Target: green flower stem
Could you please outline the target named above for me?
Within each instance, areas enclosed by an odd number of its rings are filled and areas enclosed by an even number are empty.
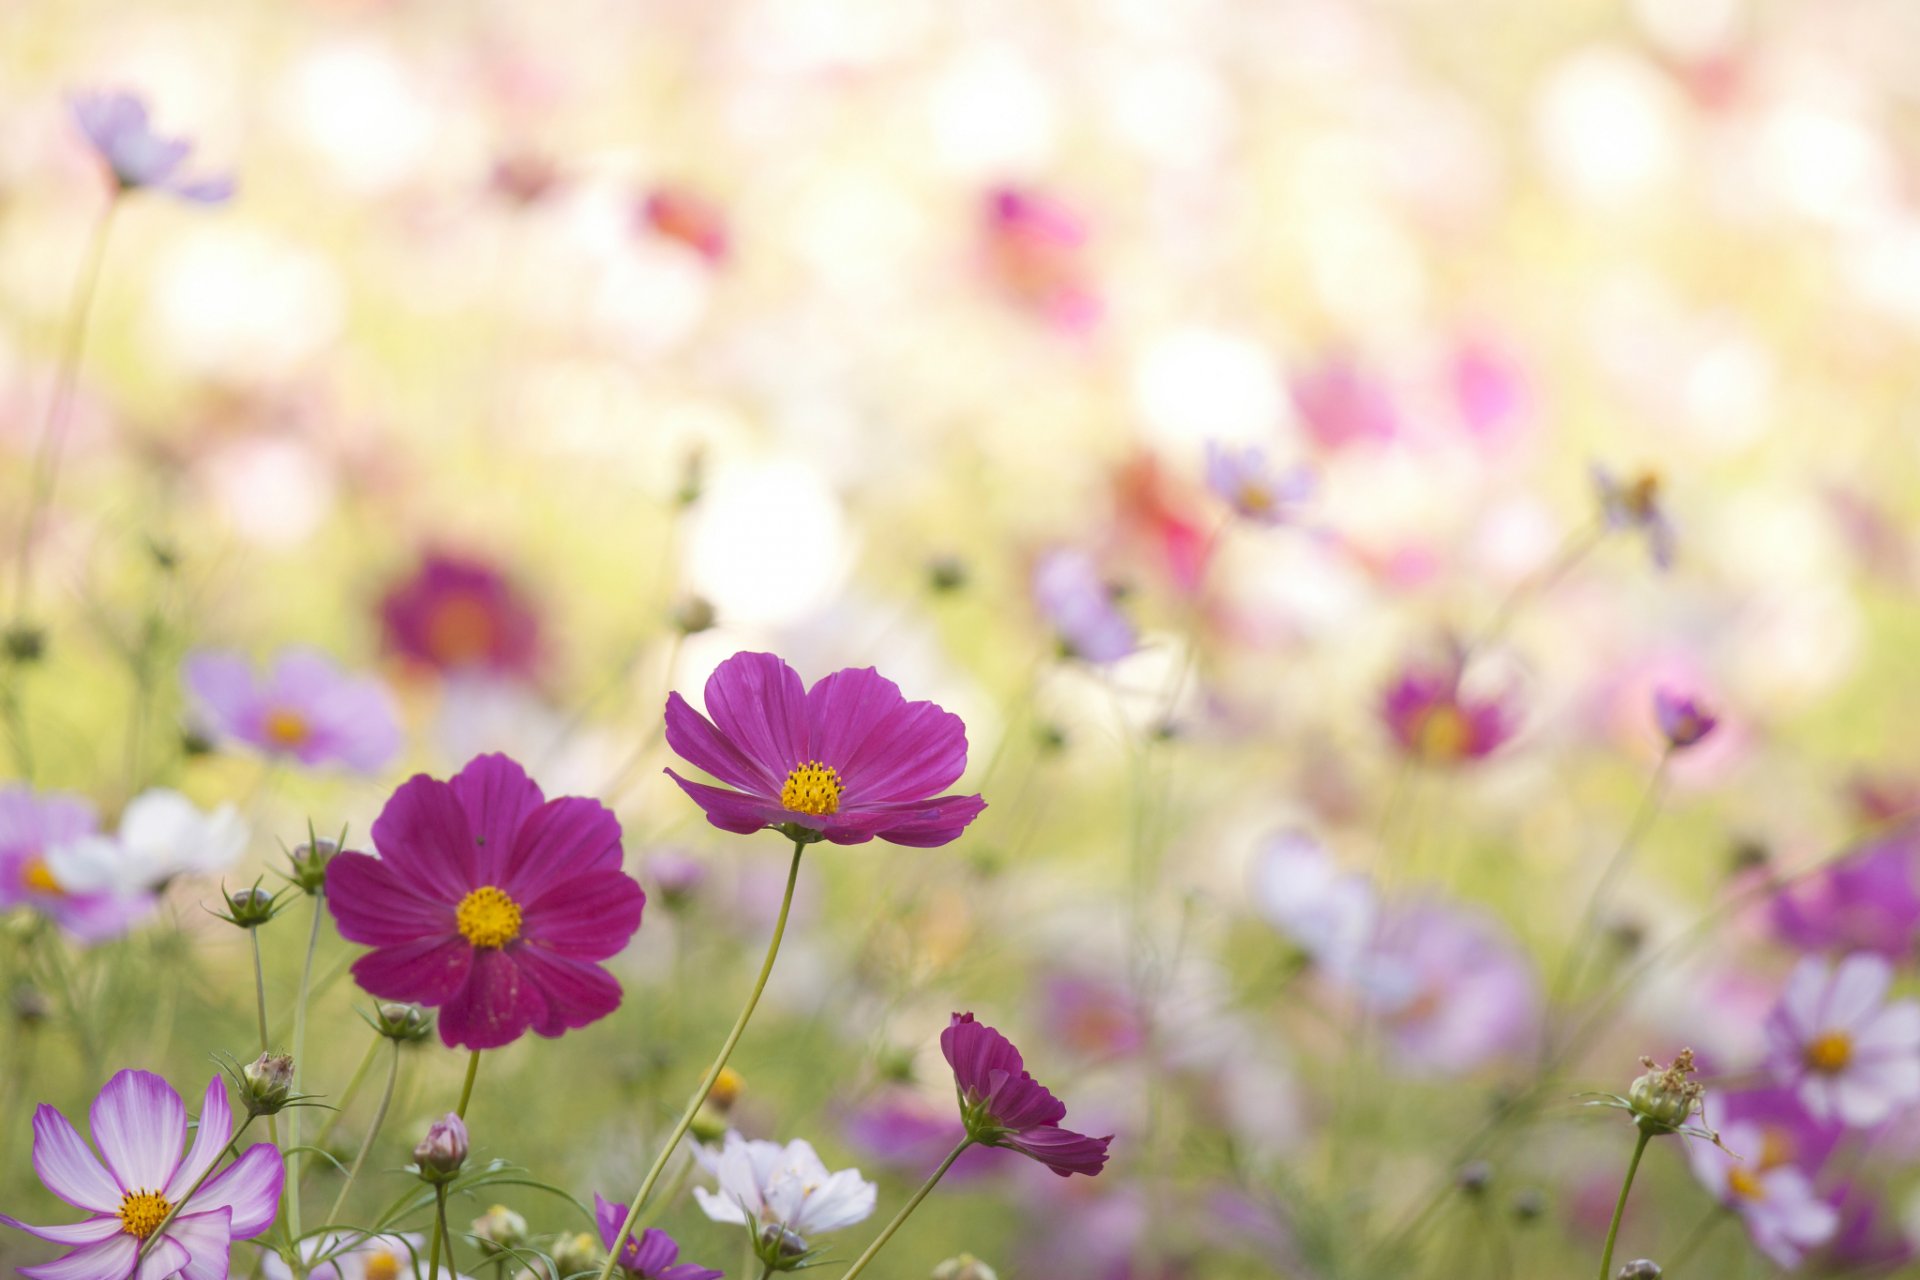
[[[298,999],[294,1014],[293,1046],[294,1076],[292,1092],[300,1093],[300,1077],[305,1065],[305,1039],[307,1006],[310,994],[313,964],[324,911],[325,890],[323,885],[312,894],[312,916],[307,946],[302,968]],[[288,1174],[286,1180],[286,1208],[290,1237],[297,1241],[301,1236],[299,1181],[300,1177],[301,1108],[291,1108],[288,1127]],[[302,1273],[296,1261],[294,1267],[296,1278]]]
[[[443,1241],[446,1236],[446,1190],[444,1184],[435,1184],[436,1202],[436,1222],[430,1245],[429,1280],[439,1280]]]
[[[961,1140],[929,1178],[916,1192],[844,1274],[841,1280],[853,1280],[881,1250],[919,1205],[930,1193],[957,1160],[973,1143],[974,1139],[970,1135]]]
[[[390,1041],[392,1047],[387,1078],[377,1110],[327,1218],[327,1224],[339,1223],[340,1213],[386,1119],[395,1091],[400,1061],[400,1042]]]
[[[261,1055],[271,1053],[268,1027],[267,1001],[264,977],[264,967],[259,937],[259,926],[248,929],[251,940],[256,993],[256,1007]],[[278,1147],[279,1139],[276,1115],[268,1115],[269,1139]]]
[[[1644,1129],[1637,1133],[1636,1145],[1625,1175],[1619,1196],[1614,1211],[1603,1251],[1599,1274],[1600,1280],[1610,1280],[1615,1243],[1635,1176],[1645,1150],[1652,1135]]]
[[[178,1200],[169,1209],[158,1226],[141,1244],[136,1256],[136,1262],[144,1258],[149,1250],[162,1236],[166,1227],[191,1200],[193,1196],[208,1179],[220,1164],[217,1156]],[[240,1139],[255,1118],[250,1113],[232,1135],[225,1149],[226,1153],[237,1153]]]
[[[742,1035],[769,980],[786,927],[806,843],[796,840],[783,897],[767,952],[754,987],[719,1052],[689,1100],[673,1130],[642,1182],[620,1229],[610,1246],[607,1258],[599,1274],[599,1280],[610,1280],[615,1265],[670,1157],[689,1128]]]
[[[456,1109],[456,1113],[464,1122],[474,1088],[481,1057],[481,1051],[475,1050],[471,1052],[459,1101]]]

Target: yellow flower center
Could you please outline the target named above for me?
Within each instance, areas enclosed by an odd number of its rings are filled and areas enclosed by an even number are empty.
[[[1628,485],[1623,494],[1623,501],[1628,510],[1637,520],[1649,520],[1655,513],[1661,485],[1660,477],[1657,472],[1648,471],[1640,474]]]
[[[459,904],[456,911],[456,923],[459,932],[476,948],[493,949],[505,947],[519,936],[522,922],[521,908],[498,887],[484,886],[469,893]]]
[[[1793,1135],[1782,1126],[1773,1125],[1765,1128],[1762,1137],[1762,1148],[1757,1163],[1759,1170],[1764,1171],[1793,1163],[1795,1156],[1795,1144]]]
[[[449,596],[436,606],[426,627],[426,646],[442,662],[453,666],[486,657],[494,645],[493,616],[485,601],[472,592],[461,592]]]
[[[1265,485],[1257,481],[1250,480],[1242,484],[1238,492],[1237,504],[1242,511],[1252,514],[1264,514],[1270,511],[1277,505],[1274,493]]]
[[[793,768],[782,787],[781,800],[784,807],[791,811],[817,816],[834,814],[838,810],[844,787],[835,769],[813,760]]]
[[[53,874],[45,857],[37,854],[26,858],[21,871],[21,882],[26,890],[51,895],[64,895],[65,889]]]
[[[123,1194],[118,1212],[125,1233],[144,1240],[151,1236],[166,1219],[172,1207],[160,1194],[150,1191],[131,1191]]]
[[[1812,1070],[1827,1074],[1838,1073],[1847,1067],[1853,1057],[1853,1044],[1850,1036],[1844,1031],[1829,1031],[1818,1036],[1807,1045],[1805,1051],[1806,1065]]]
[[[1416,749],[1422,758],[1437,762],[1450,762],[1462,759],[1470,747],[1472,736],[1472,727],[1466,716],[1457,706],[1450,703],[1443,703],[1430,708],[1418,723],[1414,735]]]
[[[1735,1166],[1729,1169],[1727,1176],[1727,1184],[1730,1191],[1737,1197],[1752,1200],[1760,1200],[1765,1198],[1765,1189],[1758,1174],[1740,1166]]]
[[[264,720],[264,732],[270,742],[280,747],[297,748],[307,740],[311,733],[311,727],[304,715],[296,711],[285,709],[274,709],[267,714]]]
[[[399,1261],[393,1253],[384,1250],[368,1256],[363,1269],[364,1280],[398,1280],[401,1274]]]

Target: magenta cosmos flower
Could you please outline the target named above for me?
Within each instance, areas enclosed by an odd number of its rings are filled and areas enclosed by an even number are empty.
[[[1059,1123],[1066,1115],[1066,1107],[1026,1072],[1020,1052],[996,1029],[977,1022],[972,1013],[955,1013],[941,1037],[942,1050],[954,1073],[965,1129],[981,1145],[1014,1149],[1041,1163],[1063,1178],[1074,1173],[1097,1176],[1106,1162],[1112,1137],[1095,1138],[1062,1128]]]
[[[1334,353],[1291,380],[1291,399],[1300,421],[1311,438],[1324,449],[1337,450],[1361,443],[1381,443],[1392,439],[1400,433],[1399,414],[1384,384],[1351,358]]]
[[[90,944],[120,935],[149,911],[154,900],[145,890],[77,892],[58,872],[64,851],[95,834],[97,817],[90,803],[78,796],[54,793],[38,794],[22,784],[0,786],[0,911],[23,905],[45,916],[73,938]]]
[[[617,1261],[622,1273],[633,1280],[723,1280],[724,1272],[688,1263],[677,1263],[680,1247],[670,1235],[658,1228],[650,1228],[626,1240]],[[627,1210],[625,1205],[613,1203],[595,1194],[595,1219],[604,1248],[611,1249],[624,1224]]]
[[[679,693],[670,694],[666,710],[666,737],[674,752],[737,790],[691,782],[666,770],[718,828],[741,834],[777,827],[795,838],[854,844],[878,838],[900,845],[934,847],[954,841],[986,805],[980,796],[939,795],[966,769],[967,743],[962,720],[929,701],[907,702],[896,685],[871,668],[843,670],[824,677],[807,690],[787,663],[768,653],[738,653],[721,663],[705,685],[704,700],[710,720],[694,711]]]
[[[217,740],[243,742],[270,756],[291,758],[307,766],[337,765],[358,773],[377,773],[396,757],[402,743],[397,710],[387,689],[376,679],[346,675],[324,654],[303,648],[284,650],[263,677],[243,655],[221,651],[204,651],[188,656],[182,672],[202,727]]]
[[[209,1177],[234,1133],[225,1082],[217,1075],[207,1087],[192,1148],[181,1158],[188,1123],[181,1097],[160,1077],[144,1071],[122,1070],[109,1081],[90,1108],[90,1128],[104,1165],[60,1111],[42,1104],[34,1116],[33,1165],[45,1187],[62,1200],[92,1216],[69,1226],[32,1226],[1,1215],[0,1221],[57,1245],[77,1247],[56,1261],[19,1269],[34,1280],[127,1280],[143,1244],[148,1252],[138,1274],[149,1280],[177,1276],[185,1280],[225,1280],[232,1241],[258,1237],[274,1221],[284,1176],[280,1152],[268,1142],[252,1145],[224,1170]]]
[[[1663,687],[1656,690],[1654,696],[1655,719],[1662,736],[1673,750],[1680,751],[1693,747],[1710,736],[1718,724],[1718,719],[1695,697]]]
[[[1409,665],[1383,695],[1380,710],[1382,720],[1398,747],[1408,756],[1429,765],[1452,766],[1482,760],[1510,740],[1517,727],[1517,712],[1510,697],[1503,695],[1473,695],[1463,690],[1457,661],[1435,666]]]
[[[230,177],[187,179],[178,172],[193,148],[186,140],[164,138],[153,132],[144,102],[134,95],[116,92],[75,94],[68,100],[74,120],[107,167],[119,192],[153,187],[192,202],[208,204],[222,203],[232,195],[235,185]]]
[[[386,649],[416,664],[440,671],[479,670],[524,676],[531,673],[538,653],[538,616],[499,570],[477,559],[435,552],[426,554],[416,572],[389,591],[379,607]]]
[[[479,1050],[504,1046],[530,1030],[551,1038],[610,1014],[621,1002],[620,986],[598,963],[621,951],[640,925],[646,895],[622,869],[621,827],[609,810],[593,800],[569,796],[548,801],[519,765],[501,754],[477,757],[449,782],[419,774],[397,788],[371,829],[378,858],[361,852],[341,852],[327,867],[327,900],[343,937],[376,948],[353,964],[355,978],[372,996],[438,1007],[441,1039],[450,1046]]]

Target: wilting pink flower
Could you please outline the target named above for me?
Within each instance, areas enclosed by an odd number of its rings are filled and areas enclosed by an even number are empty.
[[[680,1246],[669,1234],[657,1228],[649,1228],[625,1240],[616,1265],[632,1280],[723,1280],[724,1272],[687,1263],[678,1263]],[[619,1236],[627,1214],[627,1206],[609,1201],[596,1193],[595,1200],[595,1219],[603,1247],[610,1250]]]
[[[1451,766],[1482,760],[1510,740],[1517,728],[1518,712],[1508,695],[1475,695],[1463,689],[1459,662],[1451,660],[1438,665],[1408,665],[1386,691],[1381,702],[1381,718],[1398,747],[1411,758],[1430,765]]]
[[[1102,310],[1087,257],[1088,231],[1082,218],[1062,202],[1038,192],[1009,186],[991,190],[984,199],[983,218],[986,262],[993,280],[1012,301],[1066,332],[1083,333],[1099,321]]]
[[[1789,1163],[1767,1163],[1764,1137],[1759,1128],[1745,1122],[1724,1123],[1716,1105],[1717,1099],[1709,1094],[1702,1123],[1720,1133],[1724,1148],[1701,1140],[1687,1143],[1687,1152],[1695,1177],[1723,1204],[1738,1213],[1756,1247],[1782,1267],[1796,1267],[1806,1252],[1831,1238],[1839,1221],[1836,1211],[1818,1196],[1806,1172]]]
[[[1243,518],[1259,524],[1278,525],[1291,518],[1299,505],[1314,491],[1314,475],[1301,466],[1281,471],[1263,448],[1252,446],[1236,448],[1209,441],[1206,452],[1206,477],[1208,488]]]
[[[122,1070],[101,1090],[90,1110],[90,1127],[104,1166],[60,1110],[41,1104],[34,1117],[33,1164],[43,1184],[60,1199],[92,1216],[67,1226],[32,1226],[1,1215],[0,1221],[56,1245],[76,1247],[57,1261],[21,1268],[21,1274],[41,1280],[120,1280],[133,1274],[136,1256],[146,1247],[140,1276],[211,1280],[226,1276],[231,1243],[260,1236],[275,1219],[284,1176],[280,1152],[269,1143],[253,1144],[223,1171],[201,1180],[220,1161],[234,1130],[224,1079],[217,1076],[207,1086],[192,1147],[181,1158],[188,1124],[182,1098],[160,1077],[144,1071]]]
[[[666,737],[675,753],[737,790],[691,782],[666,770],[719,829],[746,834],[774,826],[798,837],[851,845],[878,838],[902,845],[933,847],[954,841],[986,805],[979,796],[940,795],[966,768],[967,740],[961,719],[928,701],[907,702],[896,685],[871,668],[843,670],[824,677],[808,691],[788,664],[770,653],[738,653],[721,663],[705,685],[705,704],[711,720],[695,711],[677,691],[670,696],[666,707]]]
[[[1400,431],[1399,415],[1384,385],[1350,358],[1336,354],[1293,378],[1291,390],[1294,407],[1306,431],[1324,449],[1335,450],[1362,443],[1380,443],[1393,439]]]
[[[1455,906],[1421,902],[1388,914],[1357,975],[1362,995],[1385,1026],[1401,1071],[1419,1076],[1468,1072],[1532,1041],[1539,1011],[1539,997],[1532,965],[1504,929],[1490,919]]]
[[[327,866],[327,900],[343,937],[376,948],[353,963],[354,978],[373,996],[438,1007],[440,1035],[446,1045],[477,1050],[507,1045],[530,1029],[550,1038],[605,1017],[621,1003],[620,985],[598,964],[622,950],[640,925],[646,895],[622,870],[621,825],[602,804],[576,796],[548,800],[518,764],[502,755],[479,756],[447,783],[419,774],[397,788],[371,829],[378,856],[342,851]]]
[[[377,773],[395,758],[402,744],[397,709],[385,687],[377,679],[347,675],[322,653],[304,649],[284,649],[264,679],[244,656],[224,651],[202,651],[189,656],[183,668],[184,682],[196,706],[199,723],[217,740],[243,742],[271,756],[289,757],[310,766],[335,764],[359,773]]]
[[[1688,749],[1708,737],[1718,725],[1718,718],[1693,697],[1663,687],[1655,690],[1654,703],[1656,723],[1671,748],[1676,751]]]
[[[426,555],[415,573],[389,590],[379,608],[387,650],[420,665],[443,671],[472,670],[529,675],[537,658],[539,622],[535,612],[503,574],[484,561],[437,552]]]
[[[58,793],[38,794],[22,784],[0,785],[0,911],[23,905],[44,915],[77,940],[92,943],[120,935],[150,910],[154,899],[143,889],[116,892],[81,886],[57,872],[67,850],[78,850],[96,831],[96,815],[91,805],[80,797]]]
[[[1113,662],[1137,649],[1138,637],[1132,622],[1116,606],[1112,590],[1101,576],[1091,556],[1076,548],[1057,548],[1044,553],[1036,563],[1032,578],[1032,592],[1036,607],[1055,632],[1068,654],[1094,664]]]
[[[232,195],[235,186],[231,177],[188,179],[178,173],[193,148],[186,140],[162,138],[152,130],[144,101],[130,93],[76,93],[69,100],[73,118],[108,169],[119,192],[154,187],[188,201],[209,204],[224,202]]]
[[[1885,1001],[1893,977],[1892,966],[1881,956],[1855,952],[1833,966],[1815,957],[1804,957],[1790,976],[1766,1028],[1776,1078],[1794,1085],[1809,1111],[1820,1119],[1836,1118],[1854,1128],[1874,1125],[1920,1099],[1920,1001]]]
[[[718,205],[698,194],[684,188],[661,186],[648,193],[641,204],[640,217],[644,224],[656,234],[681,245],[716,266],[728,257],[730,242],[724,213]]]
[[[1657,567],[1664,569],[1671,566],[1674,553],[1674,532],[1661,501],[1660,476],[1649,470],[1629,479],[1623,479],[1596,463],[1591,471],[1603,521],[1608,528],[1617,531],[1638,531],[1646,537],[1650,554]]]
[[[942,1052],[953,1070],[967,1133],[982,1145],[1009,1148],[1029,1156],[1064,1178],[1074,1173],[1096,1176],[1105,1164],[1112,1137],[1094,1138],[1060,1127],[1067,1108],[1026,1072],[1020,1052],[998,1031],[976,1021],[971,1013],[956,1013],[941,1037]]]
[[[1916,862],[1920,860],[1920,827],[1910,826],[1870,841],[1853,853],[1777,894],[1770,907],[1770,922],[1778,937],[1803,951],[1867,951],[1898,962],[1911,955],[1920,920],[1920,892],[1915,883]]]

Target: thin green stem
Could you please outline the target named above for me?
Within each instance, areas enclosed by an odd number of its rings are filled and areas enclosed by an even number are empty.
[[[962,1139],[949,1153],[927,1181],[923,1184],[844,1274],[841,1280],[853,1280],[881,1250],[919,1205],[931,1192],[951,1167],[973,1142],[972,1136]]]
[[[1600,1280],[1610,1280],[1613,1254],[1617,1237],[1635,1175],[1651,1136],[1649,1132],[1642,1130],[1637,1133],[1636,1145],[1625,1175],[1606,1238],[1599,1273]]]
[[[429,1280],[439,1280],[442,1246],[446,1233],[446,1192],[444,1184],[436,1184],[436,1222],[430,1245]]]
[[[259,928],[255,927],[248,930],[251,941],[256,993],[256,1008],[261,1055],[271,1053],[268,1026],[267,1001],[264,977],[264,967],[259,937]],[[279,1143],[277,1119],[274,1115],[268,1115],[269,1138],[278,1147]]]
[[[392,1046],[389,1070],[379,1105],[367,1132],[364,1136],[353,1163],[326,1219],[328,1223],[340,1222],[340,1213],[386,1119],[395,1090],[400,1062],[400,1042],[395,1040],[389,1042]]]
[[[325,891],[323,886],[312,894],[312,916],[306,950],[302,966],[298,998],[294,1014],[293,1046],[294,1068],[293,1093],[300,1093],[300,1078],[305,1066],[305,1039],[307,1007],[310,993],[313,964],[322,922]],[[300,1182],[301,1108],[291,1108],[288,1130],[290,1147],[287,1154],[286,1205],[289,1233],[295,1241],[301,1237]],[[301,1270],[296,1266],[294,1275],[299,1276]]]
[[[220,1161],[216,1156],[182,1196],[170,1206],[160,1223],[142,1243],[136,1255],[136,1261],[145,1257],[148,1251],[163,1235],[166,1227],[190,1202],[193,1196],[214,1172]],[[225,1149],[227,1153],[237,1152],[239,1140],[255,1118],[250,1113],[230,1138]]]
[[[481,1057],[481,1051],[475,1050],[471,1052],[459,1101],[455,1113],[464,1121],[474,1088]]]
[[[689,1128],[744,1032],[770,977],[786,927],[806,843],[796,840],[783,897],[769,945],[755,984],[722,1047],[692,1095],[670,1135],[642,1182],[616,1238],[611,1242],[606,1260],[599,1274],[599,1280],[610,1280],[614,1267],[670,1157]]]

